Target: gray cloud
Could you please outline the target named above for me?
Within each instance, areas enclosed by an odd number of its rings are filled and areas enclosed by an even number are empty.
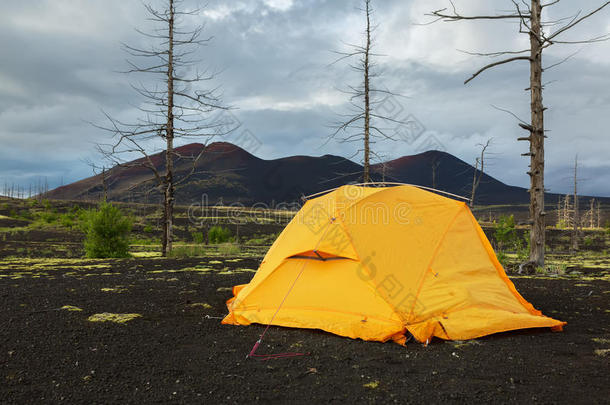
[[[128,84],[136,79],[116,72],[126,68],[120,43],[146,44],[133,27],[147,28],[140,2],[107,1],[103,2],[39,0],[3,3],[0,24],[2,61],[0,74],[0,182],[34,183],[39,176],[47,176],[52,185],[89,176],[90,170],[81,160],[93,156],[93,143],[107,141],[109,135],[90,126],[87,121],[103,122],[102,109],[125,120],[137,119],[140,100]],[[335,58],[331,51],[344,49],[342,42],[358,42],[362,26],[357,1],[303,0],[211,1],[196,22],[206,23],[205,32],[215,39],[199,53],[202,65],[221,72],[213,84],[220,85],[226,102],[237,107],[235,114],[264,144],[256,153],[265,159],[294,154],[335,154],[351,157],[359,147],[325,140],[336,114],[345,110],[345,96],[337,90],[356,79],[343,64],[329,65]],[[446,6],[446,1],[376,1],[376,43],[380,52],[389,56],[379,58],[380,84],[407,97],[397,100],[407,112],[418,118],[427,130],[425,137],[435,136],[449,152],[468,162],[474,161],[480,142],[494,137],[489,173],[508,184],[527,186],[527,159],[520,156],[528,145],[515,139],[523,134],[512,117],[491,107],[497,105],[527,119],[529,98],[526,91],[529,70],[525,63],[504,66],[486,73],[466,87],[462,83],[474,69],[486,60],[459,53],[456,48],[477,51],[499,50],[508,45],[517,47],[523,43],[509,24],[440,24],[417,26],[412,23],[426,20],[423,12]],[[545,119],[549,134],[547,146],[547,188],[555,192],[569,192],[574,154],[579,153],[583,193],[610,196],[610,139],[605,132],[610,124],[607,70],[610,64],[610,43],[585,46],[573,59],[545,73],[545,80],[552,81],[545,92],[545,103],[549,108]],[[374,147],[389,159],[418,152],[419,144],[380,142]],[[596,17],[573,34],[580,39],[610,30],[610,12]],[[494,11],[486,1],[456,2],[463,10]],[[559,60],[573,50],[551,49],[546,58],[549,64]],[[557,9],[551,17],[569,14],[570,5]],[[195,7],[196,2],[188,0],[185,5]]]

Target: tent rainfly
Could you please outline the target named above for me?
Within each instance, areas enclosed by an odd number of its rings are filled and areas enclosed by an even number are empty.
[[[229,313],[221,322],[234,325],[269,324],[290,327],[319,329],[346,337],[383,342],[391,340],[404,345],[408,332],[419,342],[426,342],[435,337],[448,340],[463,340],[515,329],[547,327],[560,331],[565,323],[545,316],[522,297],[508,278],[485,235],[466,204],[413,186],[373,187],[348,185],[307,201],[273,244],[250,283],[233,287],[234,297],[227,301]]]

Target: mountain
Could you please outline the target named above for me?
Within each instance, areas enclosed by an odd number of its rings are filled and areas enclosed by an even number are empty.
[[[432,150],[415,155],[402,157],[382,164],[375,165],[372,169],[379,174],[385,173],[385,181],[392,181],[413,184],[430,187],[470,198],[475,168],[467,163],[446,152]],[[485,205],[490,204],[509,204],[526,203],[530,200],[528,191],[524,188],[507,185],[484,173],[475,194],[476,203]]]
[[[207,146],[195,143],[175,148],[178,155],[185,157],[197,156],[205,148],[201,157],[193,167],[192,159],[178,159],[175,165],[177,181],[192,173],[188,179],[177,186],[176,199],[179,204],[203,203],[208,204],[225,203],[238,203],[246,205],[263,204],[267,206],[298,201],[301,196],[337,187],[347,183],[361,181],[362,166],[340,156],[326,155],[320,157],[294,156],[270,160],[260,159],[237,146],[226,142],[216,142]],[[474,171],[474,167],[446,152],[429,151],[415,155],[406,156],[370,167],[373,180],[414,184],[431,187],[463,196],[470,196]],[[160,196],[151,170],[137,165],[146,161],[142,158],[122,167],[117,166],[107,171],[106,178],[109,200],[147,202],[159,201]],[[529,202],[529,195],[526,189],[507,185],[484,173],[476,194],[476,204],[518,204]],[[48,193],[48,198],[59,199],[98,199],[102,193],[102,174],[54,189]],[[165,169],[164,151],[150,156],[151,161],[161,172]],[[548,194],[548,203],[556,203],[558,195]]]

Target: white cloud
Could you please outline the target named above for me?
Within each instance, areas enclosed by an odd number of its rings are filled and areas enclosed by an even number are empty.
[[[267,6],[275,10],[282,11],[286,11],[290,9],[293,5],[293,0],[263,0],[263,3]]]
[[[0,136],[2,157],[17,156],[11,163],[10,173],[59,170],[69,171],[76,177],[89,175],[89,171],[78,162],[92,151],[92,142],[108,141],[107,134],[94,129],[84,121],[102,121],[101,108],[129,122],[138,116],[132,106],[142,101],[127,87],[127,77],[113,72],[125,68],[119,42],[145,44],[132,27],[146,28],[145,15],[140,2],[71,0],[33,0],[29,2],[5,2],[0,18],[0,36],[11,39],[0,44],[4,62],[0,68]],[[342,42],[360,43],[364,18],[356,8],[360,1],[313,0],[303,1],[278,0],[213,2],[188,23],[206,23],[204,35],[213,35],[215,39],[196,56],[202,60],[201,66],[223,71],[211,85],[221,85],[226,103],[239,107],[235,114],[265,143],[260,150],[265,158],[296,154],[338,154],[349,157],[358,147],[331,142],[321,147],[329,130],[327,126],[345,101],[345,95],[335,90],[357,81],[344,64],[329,66],[334,57],[330,51],[343,49]],[[447,0],[387,0],[374,2],[378,52],[389,56],[378,58],[382,85],[412,98],[402,100],[407,111],[413,114],[454,154],[470,163],[478,152],[477,144],[493,136],[494,160],[490,160],[489,173],[510,184],[527,185],[527,159],[520,156],[528,145],[515,139],[523,134],[511,116],[491,108],[491,104],[507,108],[528,119],[528,65],[517,63],[490,70],[465,87],[462,83],[472,71],[486,63],[486,59],[460,53],[457,49],[486,52],[527,46],[527,36],[518,34],[514,25],[504,22],[473,23],[469,21],[421,26],[413,23],[428,21],[424,13],[450,5]],[[610,168],[606,162],[610,144],[606,128],[610,127],[610,97],[605,89],[609,88],[610,42],[586,46],[573,59],[545,73],[545,81],[559,80],[545,89],[546,125],[550,130],[547,145],[547,185],[553,192],[566,190],[573,157],[577,151],[582,161],[583,191],[610,195]],[[610,9],[571,32],[569,39],[587,38],[610,31]],[[492,13],[512,6],[511,1],[460,0],[455,5],[465,13]],[[374,146],[392,157],[416,152],[415,147],[404,143],[381,143]],[[547,65],[561,59],[579,47],[551,46],[544,58]],[[572,2],[562,2],[549,18],[567,16],[575,6]],[[50,163],[45,167],[31,164],[32,144],[38,145],[35,161]],[[0,167],[0,178],[10,176],[6,165]],[[186,0],[186,6],[195,8],[197,1]]]

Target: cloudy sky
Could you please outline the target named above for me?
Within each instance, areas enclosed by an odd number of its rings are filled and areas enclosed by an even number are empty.
[[[0,4],[0,181],[26,186],[45,175],[52,187],[91,175],[84,159],[95,159],[94,143],[108,141],[109,135],[91,126],[89,122],[104,124],[103,111],[126,120],[136,120],[141,100],[128,84],[147,79],[117,73],[127,67],[121,42],[144,47],[149,42],[133,29],[151,29],[141,2],[134,0],[30,0]],[[184,22],[188,24],[205,23],[205,33],[215,38],[199,52],[200,66],[220,71],[213,84],[221,87],[224,103],[234,106],[233,115],[257,142],[244,145],[261,158],[274,158],[295,154],[352,156],[357,146],[325,141],[331,130],[328,126],[346,109],[346,96],[340,90],[358,81],[344,62],[335,64],[333,50],[346,50],[344,43],[360,43],[364,20],[357,0],[210,0],[197,16]],[[388,159],[416,153],[432,148],[443,149],[472,164],[482,142],[493,137],[487,172],[505,183],[528,186],[526,144],[515,139],[525,133],[517,127],[515,118],[493,107],[504,108],[527,120],[529,104],[527,63],[521,61],[488,71],[466,86],[462,82],[487,60],[460,51],[484,52],[527,48],[527,37],[508,21],[420,24],[431,20],[424,13],[449,5],[445,0],[374,0],[375,39],[378,71],[377,85],[404,96],[387,99],[383,107],[400,120],[416,120],[422,131],[399,129],[399,140],[376,143],[375,150]],[[610,42],[588,45],[555,45],[545,53],[545,65],[551,65],[575,53],[568,61],[545,72],[546,127],[549,131],[546,147],[546,186],[553,192],[570,192],[573,161],[578,153],[582,193],[610,196],[610,76]],[[566,35],[565,39],[583,39],[610,32],[610,7]],[[511,8],[508,0],[463,0],[454,2],[465,13],[494,13]],[[544,16],[548,20],[573,15],[574,2],[562,1]],[[578,2],[587,9],[602,1]],[[197,2],[188,0],[185,7],[194,8]],[[232,134],[226,141],[236,141],[239,134]]]

